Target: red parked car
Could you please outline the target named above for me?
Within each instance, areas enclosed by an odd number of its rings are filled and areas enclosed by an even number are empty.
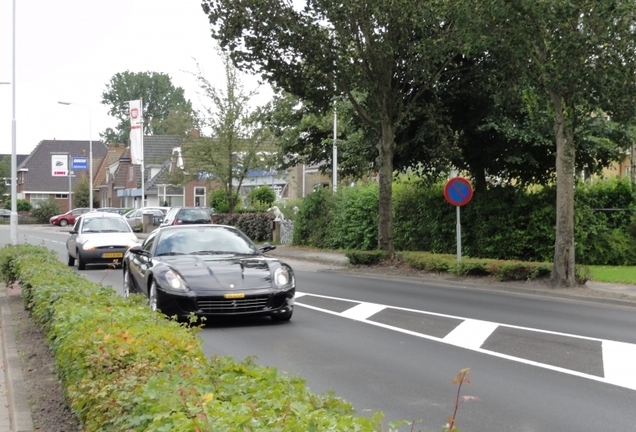
[[[73,225],[77,217],[81,215],[90,211],[90,208],[77,208],[63,214],[57,215],[50,218],[49,222],[53,225],[58,225],[65,228],[68,224]]]

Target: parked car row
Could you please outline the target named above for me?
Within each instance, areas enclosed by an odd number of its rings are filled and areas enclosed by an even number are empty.
[[[69,267],[77,264],[79,270],[85,270],[87,265],[96,264],[121,266],[123,273],[123,291],[125,296],[137,293],[147,297],[149,308],[186,320],[192,314],[204,317],[266,315],[277,321],[288,321],[292,317],[296,285],[294,273],[290,266],[280,260],[262,255],[276,247],[266,243],[259,248],[242,231],[230,226],[211,224],[211,211],[199,208],[176,207],[169,210],[164,218],[164,223],[156,229],[140,244],[127,218],[119,213],[95,210],[77,214],[66,243]],[[59,219],[69,221],[69,217]]]

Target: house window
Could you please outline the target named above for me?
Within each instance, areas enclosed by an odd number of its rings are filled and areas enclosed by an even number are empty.
[[[197,207],[205,207],[206,205],[206,188],[204,187],[195,187],[194,190],[194,205]]]
[[[40,204],[44,202],[48,201],[51,196],[48,194],[30,194],[30,203],[32,204],[33,208],[39,208]],[[56,197],[57,199],[57,194]]]
[[[68,199],[68,194],[56,194],[55,197],[57,199]]]
[[[173,207],[180,206],[184,206],[184,188],[176,186],[164,186],[157,189],[160,191],[160,201],[163,206]]]

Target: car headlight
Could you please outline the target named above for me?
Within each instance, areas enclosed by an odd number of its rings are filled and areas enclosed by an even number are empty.
[[[274,274],[274,283],[276,287],[281,288],[289,286],[293,283],[293,276],[287,267],[280,267],[275,269]]]
[[[86,241],[82,246],[83,249],[87,251],[91,251],[96,249],[94,245],[89,241]]]
[[[164,275],[166,280],[171,288],[175,289],[188,290],[187,286],[185,282],[182,277],[172,270],[168,270]]]

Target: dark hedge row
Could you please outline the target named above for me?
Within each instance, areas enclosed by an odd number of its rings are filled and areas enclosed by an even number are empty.
[[[554,187],[544,187],[531,190],[505,186],[495,186],[482,193],[476,193],[470,203],[461,208],[462,251],[467,257],[548,262],[552,261],[555,237],[555,211],[556,191]],[[575,238],[577,262],[583,264],[636,265],[636,195],[629,180],[612,179],[577,185],[575,197]],[[338,249],[374,250],[377,246],[377,219],[378,193],[376,183],[341,188],[335,195],[328,189],[316,191],[305,198],[295,219],[294,244],[319,248]],[[435,253],[456,253],[456,208],[445,201],[443,194],[443,184],[427,185],[418,181],[397,181],[393,187],[395,249],[406,251],[427,251]]]

